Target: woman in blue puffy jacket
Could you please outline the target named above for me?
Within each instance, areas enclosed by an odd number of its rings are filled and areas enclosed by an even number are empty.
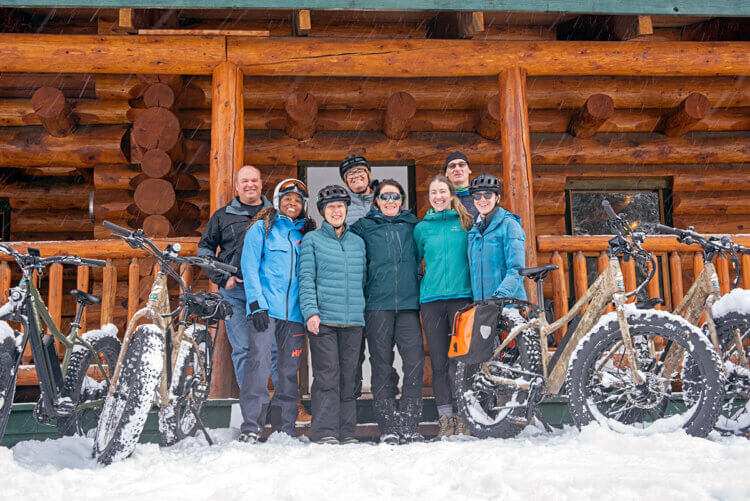
[[[304,339],[303,320],[299,305],[298,274],[299,255],[303,233],[314,225],[306,216],[307,188],[300,180],[287,179],[277,185],[273,196],[273,208],[263,208],[245,234],[241,262],[247,305],[248,324],[250,328],[249,353],[240,394],[240,405],[243,417],[239,441],[256,442],[259,438],[262,414],[269,402],[267,384],[271,366],[271,347],[275,338],[278,349],[278,382],[271,407],[279,407],[280,423],[272,423],[278,430],[295,437],[298,397],[297,376]]]
[[[521,226],[519,217],[503,209],[499,204],[500,182],[495,176],[484,173],[473,179],[470,185],[470,191],[479,215],[468,236],[468,254],[473,298],[475,301],[503,297],[513,297],[527,299],[522,278],[517,271],[525,266],[525,234]]]
[[[311,439],[317,443],[342,444],[356,443],[356,375],[363,333],[365,300],[363,289],[366,277],[366,257],[364,240],[348,229],[345,222],[351,197],[345,188],[337,185],[331,185],[321,189],[315,202],[324,219],[321,229],[309,233],[303,239],[300,262],[300,298],[302,314],[308,329],[313,376],[312,393],[312,422]]]

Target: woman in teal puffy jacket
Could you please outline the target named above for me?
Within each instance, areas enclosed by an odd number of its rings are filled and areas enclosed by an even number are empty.
[[[468,256],[470,268],[473,298],[476,301],[493,298],[507,297],[527,298],[522,278],[517,271],[525,266],[525,234],[521,226],[519,217],[505,210],[499,205],[500,183],[497,177],[484,173],[476,177],[470,184],[470,191],[480,215],[468,236]]]
[[[318,209],[325,219],[320,229],[305,235],[302,244],[299,278],[301,311],[310,335],[309,339],[314,381],[312,385],[312,441],[322,443],[356,443],[356,374],[363,333],[365,300],[363,290],[366,274],[365,242],[346,227],[345,221],[350,200],[348,192],[342,186],[332,185],[320,190],[317,200]]]
[[[459,416],[454,416],[454,401],[450,382],[452,370],[448,357],[449,344],[453,320],[456,312],[471,302],[472,296],[467,251],[467,233],[474,222],[457,196],[453,184],[447,177],[440,175],[432,178],[428,184],[428,198],[432,207],[420,223],[416,225],[414,235],[420,262],[424,258],[424,274],[420,287],[420,297],[422,324],[429,349],[433,387],[439,418],[438,438],[467,433],[467,429]]]

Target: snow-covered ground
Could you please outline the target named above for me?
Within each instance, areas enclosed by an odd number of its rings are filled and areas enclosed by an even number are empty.
[[[212,431],[219,444],[209,448],[203,439],[190,439],[165,450],[153,444],[139,445],[132,458],[102,469],[91,458],[91,439],[81,438],[21,442],[11,449],[0,447],[0,498],[22,500],[61,499],[84,500],[196,500],[275,499],[295,501],[320,500],[418,499],[422,501],[476,499],[612,499],[625,500],[722,499],[745,500],[750,497],[750,440],[739,438],[696,439],[680,433],[646,436],[627,436],[593,425],[579,432],[571,428],[548,435],[532,427],[513,440],[456,440],[400,446],[370,445],[330,446],[311,444],[275,435],[264,444],[252,445],[235,442],[238,431],[233,428]]]

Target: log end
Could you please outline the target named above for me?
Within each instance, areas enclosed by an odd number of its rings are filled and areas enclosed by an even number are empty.
[[[146,107],[159,107],[168,109],[173,107],[176,101],[175,94],[171,87],[164,83],[158,82],[160,83],[155,83],[146,88],[143,95],[143,101]]]
[[[143,180],[137,187],[134,194],[134,199],[137,206],[140,210],[146,214],[152,215],[159,215],[164,214],[170,210],[175,205],[176,199],[174,188],[169,181],[162,179],[152,179]]]
[[[164,150],[158,149],[153,149],[146,152],[141,159],[141,169],[143,173],[152,178],[161,178],[170,174],[172,170],[172,161],[168,154]]]
[[[149,150],[158,148],[167,151],[171,150],[178,142],[181,130],[179,121],[176,115],[167,109],[155,107],[147,109],[138,116],[133,125],[132,132],[132,139],[136,146]]]

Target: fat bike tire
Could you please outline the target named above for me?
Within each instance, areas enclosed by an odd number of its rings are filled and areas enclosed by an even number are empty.
[[[750,364],[742,364],[736,352],[735,336],[734,331],[738,329],[742,342],[746,361],[750,359],[750,314],[736,311],[731,311],[714,318],[720,345],[724,356],[723,364],[728,374],[726,382],[726,396],[721,414],[717,420],[716,429],[723,434],[733,434],[750,438],[750,368]]]
[[[690,435],[704,437],[712,430],[721,411],[724,394],[724,381],[720,358],[700,330],[683,319],[669,313],[653,310],[639,310],[629,306],[626,315],[644,384],[636,385],[632,379],[630,367],[626,357],[616,313],[606,314],[591,332],[583,339],[573,355],[566,381],[570,412],[575,424],[580,427],[596,421],[617,431],[638,434],[673,431],[682,428]],[[699,376],[690,390],[694,398],[689,399],[683,394],[684,406],[675,398],[673,388],[680,388],[679,369],[670,375],[660,373],[663,366],[660,362],[666,349],[672,350],[677,346],[683,349],[682,366],[694,365]]]
[[[178,352],[170,388],[170,404],[159,409],[159,427],[162,446],[170,446],[188,437],[194,436],[199,428],[199,423],[190,407],[194,407],[199,416],[205,402],[205,396],[196,394],[193,390],[193,383],[202,381],[205,376],[199,358],[203,361],[203,368],[208,371],[211,363],[210,354],[210,339],[207,329],[201,325],[196,325],[195,328],[186,330],[185,336],[193,339],[198,347],[200,353],[196,353],[195,346],[189,339],[183,339]]]
[[[105,465],[127,458],[132,454],[143,430],[148,413],[152,406],[163,368],[164,356],[163,332],[154,325],[143,325],[136,328],[125,353],[121,370],[112,396],[108,395],[105,399],[94,438],[94,455],[99,463]]]
[[[1,337],[0,344],[0,441],[4,435],[9,418],[16,386],[17,374],[17,365],[19,353],[16,345],[14,336]]]
[[[529,391],[518,388],[492,384],[483,376],[481,364],[469,364],[457,360],[454,380],[455,400],[459,412],[473,436],[480,438],[511,438],[517,436],[527,425],[528,405],[536,406],[539,402],[529,402]],[[516,343],[515,347],[506,349],[489,362],[498,361],[529,373],[538,374],[542,372],[540,340],[538,330],[528,329],[519,334],[515,339]],[[505,308],[502,314],[510,329],[524,322],[517,310]],[[499,335],[495,347],[500,345]]]
[[[76,405],[89,401],[101,399],[107,394],[107,389],[103,375],[99,374],[99,370],[95,355],[98,357],[107,372],[107,377],[111,377],[121,349],[121,343],[116,336],[116,329],[102,335],[101,331],[94,331],[85,333],[80,337],[94,348],[94,354],[82,345],[78,345],[74,348],[69,360],[68,367],[61,392],[61,396],[69,399]],[[82,430],[82,422],[85,412],[75,412],[69,416],[57,420],[58,433],[62,436],[73,435]],[[88,375],[89,369],[93,367],[99,377],[93,378]],[[102,408],[93,408],[97,421]]]

